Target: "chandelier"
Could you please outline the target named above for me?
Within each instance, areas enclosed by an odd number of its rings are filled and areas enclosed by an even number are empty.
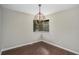
[[[37,5],[39,6],[39,12],[34,16],[33,25],[33,30],[34,32],[39,31],[43,31],[48,32],[49,30],[49,19],[45,19],[47,18],[41,13],[41,4]]]
[[[41,14],[41,4],[38,5],[39,9],[39,12],[34,16],[34,20],[46,20],[46,18],[42,12]]]

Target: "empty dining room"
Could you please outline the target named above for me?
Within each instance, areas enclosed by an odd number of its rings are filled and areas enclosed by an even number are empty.
[[[78,55],[79,53],[79,4],[0,4],[0,54],[3,55]]]

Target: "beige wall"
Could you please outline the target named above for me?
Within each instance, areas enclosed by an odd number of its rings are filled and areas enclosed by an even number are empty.
[[[1,51],[2,39],[2,7],[0,5],[0,53],[1,55]]]
[[[46,40],[50,41],[59,45],[65,48],[67,48],[77,52],[79,52],[79,46],[78,48],[79,44],[79,6],[78,8],[74,8],[67,10],[63,11],[53,14],[48,15],[48,17],[50,20],[50,33],[49,34],[45,34],[45,36]]]
[[[33,31],[33,20],[34,16],[26,13],[23,13],[11,10],[4,8],[3,9],[3,47],[2,45],[3,49],[5,49],[17,46],[23,44],[25,44],[36,41],[38,38],[39,40],[39,35],[41,34],[35,33]]]

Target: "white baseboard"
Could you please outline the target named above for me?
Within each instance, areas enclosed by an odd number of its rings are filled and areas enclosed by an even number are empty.
[[[19,45],[7,48],[1,49],[1,52],[4,51],[16,48],[20,47],[31,44],[41,41],[42,40],[38,40],[31,42]]]
[[[68,51],[79,55],[79,52],[77,52],[67,48],[65,48],[52,42],[47,40],[44,40],[42,41],[52,45],[60,48]]]
[[[4,51],[16,48],[20,47],[31,44],[42,41],[52,45],[63,49],[71,52],[77,54],[79,54],[79,53],[70,49],[66,48],[63,47],[52,42],[47,40],[38,40],[28,43],[15,46],[8,48],[2,49],[1,52]]]

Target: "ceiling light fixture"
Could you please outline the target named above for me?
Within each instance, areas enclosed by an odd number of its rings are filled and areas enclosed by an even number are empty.
[[[44,32],[42,31],[46,32],[49,32],[49,19],[45,19],[47,18],[42,14],[44,13],[41,13],[41,4],[37,5],[39,6],[39,12],[34,16],[33,25],[33,30],[34,32],[39,31]]]
[[[41,14],[41,6],[43,5],[39,4],[38,7],[39,5],[39,12],[34,16],[34,20],[46,20],[46,18],[42,12]]]

